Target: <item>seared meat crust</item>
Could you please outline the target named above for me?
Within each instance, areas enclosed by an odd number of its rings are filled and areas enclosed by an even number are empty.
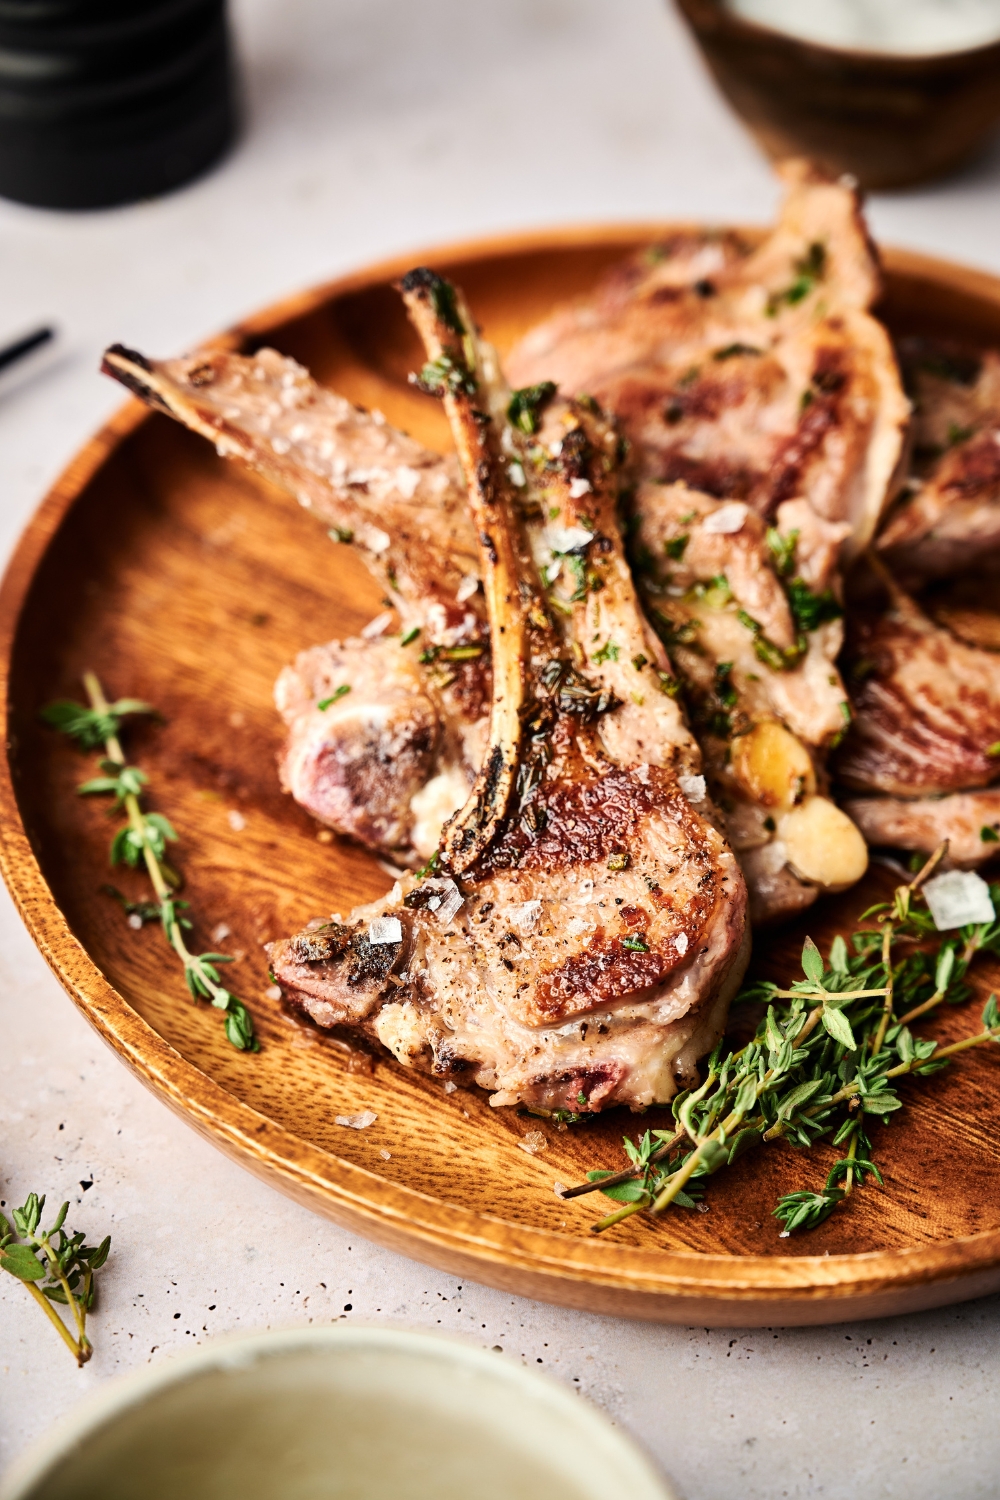
[[[851,690],[854,723],[835,760],[837,779],[852,790],[885,792],[903,798],[929,796],[986,786],[1000,775],[1000,657],[969,646],[928,618],[901,590],[894,589],[885,612],[860,604],[851,611],[846,673]]]
[[[880,531],[876,547],[892,573],[909,589],[980,565],[1000,548],[1000,353],[987,352],[974,379],[969,378],[968,361],[922,345],[909,350],[909,371],[916,399],[915,442],[918,473]]]

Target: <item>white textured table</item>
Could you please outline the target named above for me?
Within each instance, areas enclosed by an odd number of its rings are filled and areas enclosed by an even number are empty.
[[[58,318],[68,333],[64,365],[0,404],[0,552],[5,556],[51,479],[117,402],[120,393],[95,373],[101,346],[116,339],[167,354],[281,295],[372,258],[453,238],[532,224],[655,216],[765,221],[776,195],[768,168],[716,98],[680,26],[652,0],[237,0],[250,123],[238,150],[217,173],[174,197],[117,212],[69,217],[0,205],[0,335],[37,318]],[[41,961],[4,894],[0,904],[0,1194],[8,1208],[35,1187],[72,1200],[72,1223],[115,1238],[94,1323],[95,1359],[80,1373],[19,1286],[5,1276],[0,1285],[0,1465],[99,1381],[224,1331],[346,1317],[451,1331],[544,1369],[584,1391],[648,1445],[689,1500],[818,1496],[964,1500],[995,1495],[1000,1452],[994,1385],[1000,1363],[1000,1299],[909,1319],[821,1330],[729,1332],[629,1324],[550,1308],[456,1281],[352,1237],[280,1197],[219,1156],[150,1097],[88,1030]],[[1000,149],[956,182],[872,203],[871,218],[880,238],[1000,270]]]

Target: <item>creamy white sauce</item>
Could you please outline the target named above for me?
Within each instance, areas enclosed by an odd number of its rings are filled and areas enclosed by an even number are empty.
[[[987,44],[1000,39],[1000,0],[806,0],[726,0],[729,9],[744,18],[807,40],[850,49],[905,55],[929,55],[958,51]]]

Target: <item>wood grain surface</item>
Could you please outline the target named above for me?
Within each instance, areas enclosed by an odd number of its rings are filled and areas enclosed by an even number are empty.
[[[0,634],[8,756],[0,766],[0,859],[7,882],[36,942],[77,1005],[128,1065],[192,1125],[258,1175],[357,1232],[465,1276],[540,1298],[630,1316],[718,1325],[817,1323],[938,1305],[1000,1288],[1000,1054],[977,1051],[933,1085],[908,1084],[898,1124],[874,1127],[887,1186],[858,1193],[813,1234],[782,1241],[770,1212],[780,1193],[821,1183],[834,1150],[794,1151],[784,1143],[749,1153],[710,1184],[707,1212],[674,1210],[658,1223],[637,1215],[600,1239],[588,1232],[608,1201],[596,1196],[565,1203],[553,1191],[596,1166],[619,1167],[622,1131],[664,1123],[664,1110],[637,1121],[622,1111],[570,1130],[497,1109],[473,1088],[445,1094],[438,1084],[382,1058],[367,1072],[341,1043],[286,1015],[271,997],[262,943],[385,891],[392,879],[367,852],[328,837],[280,791],[274,766],[282,731],[270,697],[276,673],[300,648],[357,632],[380,608],[378,590],[358,561],[287,497],[217,456],[204,441],[131,402],[75,459],[28,526],[0,591]],[[203,948],[217,924],[229,926],[230,982],[254,1012],[263,1050],[240,1055],[225,1042],[218,1012],[192,1004],[157,926],[134,932],[101,886],[112,880],[131,897],[148,894],[139,874],[109,871],[107,804],[74,794],[94,763],[40,723],[38,711],[55,697],[81,697],[80,674],[95,668],[110,695],[145,697],[164,717],[128,730],[128,755],[152,775],[150,806],[167,814],[181,835],[176,855]],[[249,350],[267,343],[303,361],[320,380],[438,447],[449,441],[440,409],[405,380],[421,358],[390,280],[411,262],[377,267],[269,310],[217,341]],[[678,226],[563,231],[418,256],[461,282],[488,337],[504,349],[555,302],[584,288],[619,254]],[[893,327],[1000,345],[1000,281],[916,256],[890,252],[885,314]],[[893,881],[876,867],[860,888],[815,908],[799,925],[757,941],[755,963],[773,977],[792,977],[806,930],[824,947]],[[925,1029],[951,1039],[969,1031],[982,997]],[[379,1120],[364,1132],[337,1127],[334,1117],[372,1109]],[[542,1129],[548,1145],[534,1157],[518,1147],[526,1132]],[[975,971],[982,996],[1000,976],[987,960]]]

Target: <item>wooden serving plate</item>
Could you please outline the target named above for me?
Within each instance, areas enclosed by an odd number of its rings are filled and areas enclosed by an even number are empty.
[[[391,878],[360,848],[318,840],[316,825],[279,790],[274,763],[282,732],[270,696],[278,669],[304,646],[357,632],[380,607],[377,589],[360,563],[285,496],[216,456],[207,443],[131,402],[75,458],[27,528],[0,590],[0,637],[8,754],[0,767],[0,864],[36,943],[79,1008],[139,1077],[210,1140],[267,1181],[356,1232],[460,1275],[553,1302],[662,1321],[737,1326],[820,1323],[932,1307],[1000,1289],[1000,1056],[977,1051],[933,1084],[906,1086],[906,1112],[892,1128],[875,1126],[887,1186],[858,1193],[816,1232],[782,1241],[770,1211],[781,1192],[822,1184],[833,1149],[760,1148],[711,1181],[708,1213],[674,1209],[658,1223],[637,1215],[601,1238],[588,1231],[608,1205],[599,1195],[565,1203],[552,1190],[597,1166],[618,1167],[623,1130],[663,1122],[663,1111],[637,1121],[623,1112],[563,1131],[490,1105],[475,1089],[452,1092],[385,1059],[365,1073],[335,1041],[287,1016],[272,998],[261,945],[309,919],[378,896]],[[148,698],[166,720],[129,730],[129,755],[151,773],[152,801],[180,830],[177,856],[203,948],[218,923],[230,927],[231,983],[252,1008],[264,1049],[240,1055],[225,1042],[218,1012],[191,1003],[158,927],[134,932],[106,893],[110,825],[105,804],[73,793],[94,764],[39,721],[39,710],[55,697],[80,696],[84,668],[97,670],[109,694]],[[223,340],[246,351],[267,343],[307,364],[320,380],[437,446],[449,441],[440,410],[405,381],[421,357],[390,281],[412,262],[380,265],[267,310]],[[422,257],[460,282],[489,337],[503,350],[556,301],[586,288],[615,257],[678,226],[649,225],[563,231],[439,250]],[[1000,344],[1000,280],[913,255],[890,251],[885,316],[895,329],[948,334],[974,344]],[[824,947],[892,882],[876,868],[859,889],[817,908],[795,929],[758,941],[758,959],[774,977],[792,977],[805,930]],[[953,1038],[976,1026],[973,1004],[926,1029]],[[334,1116],[373,1109],[379,1120],[364,1132],[336,1126]],[[541,1128],[549,1142],[539,1156],[518,1148],[519,1139]],[[148,894],[139,875],[116,873],[116,884],[133,896]],[[996,976],[982,963],[980,990]]]

